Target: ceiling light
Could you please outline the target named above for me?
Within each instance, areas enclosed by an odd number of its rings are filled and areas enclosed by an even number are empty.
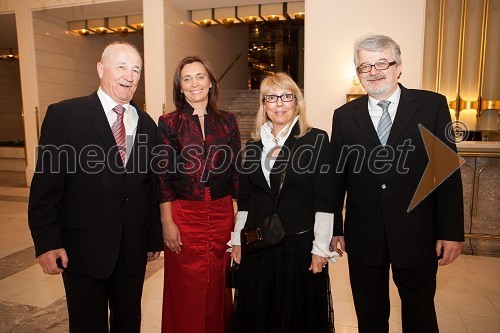
[[[120,17],[116,17],[108,18],[108,27],[112,30],[119,33],[124,34],[129,32],[133,28],[128,27],[127,24],[127,18],[126,16],[122,16]]]
[[[142,13],[138,15],[133,15],[127,16],[127,26],[128,26],[136,30],[137,31],[142,32],[144,28],[143,17]]]
[[[234,25],[236,23],[240,23],[240,22],[236,17],[236,7],[232,6],[234,7],[229,7],[215,8],[214,11],[214,19],[219,23],[226,27],[230,27]]]
[[[288,2],[287,5],[287,14],[290,19],[303,20],[304,20],[305,16],[305,6],[303,1],[299,1],[301,2]]]
[[[79,34],[83,36],[87,36],[91,33],[90,32],[87,27],[87,23],[86,20],[80,20],[78,21],[74,21],[68,22],[68,29],[72,32]]]
[[[108,32],[112,32],[112,30],[108,28],[108,18],[98,18],[100,19],[95,19],[87,20],[87,25],[88,29],[89,29],[97,34],[102,35],[104,35],[108,33]]]
[[[265,19],[266,19],[271,22],[276,22],[280,20],[285,20],[284,11],[284,4],[282,3],[274,3],[272,4],[264,4],[260,5],[260,15]]]
[[[111,33],[121,33],[121,34],[137,32],[142,32],[144,27],[143,19],[143,15],[129,15],[131,16],[126,16],[86,20],[72,21],[68,22],[68,30],[83,36],[95,35],[93,34],[103,35]]]
[[[213,10],[211,9],[203,9],[201,10],[192,10],[191,13],[191,18],[192,22],[203,27],[209,27],[218,23],[213,18]]]
[[[260,15],[260,9],[259,5],[248,5],[246,6],[238,6],[237,9],[237,15],[239,20],[248,24],[252,24],[260,21],[264,21]]]

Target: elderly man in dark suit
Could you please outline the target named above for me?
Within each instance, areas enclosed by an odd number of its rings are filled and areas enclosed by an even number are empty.
[[[355,44],[354,57],[357,74],[368,95],[348,103],[334,111],[331,144],[334,161],[334,190],[335,212],[334,235],[331,246],[347,251],[351,285],[358,322],[359,332],[388,332],[390,311],[389,292],[389,269],[392,265],[392,274],[401,298],[403,332],[438,332],[434,301],[438,263],[442,266],[453,262],[460,253],[463,239],[463,204],[460,171],[456,171],[444,181],[413,209],[409,207],[428,162],[426,150],[419,128],[420,124],[456,153],[454,141],[446,136],[451,120],[445,97],[432,92],[405,88],[397,82],[402,70],[400,48],[389,36],[373,35],[361,39]],[[342,210],[347,192],[345,221],[343,221]]]
[[[135,46],[122,42],[115,42],[106,47],[96,69],[101,80],[99,90],[90,95],[63,101],[49,106],[42,128],[37,166],[31,186],[28,214],[29,224],[39,262],[46,274],[62,274],[65,288],[69,315],[70,332],[139,332],[141,319],[141,297],[147,261],[156,259],[163,247],[161,228],[158,212],[155,175],[151,168],[157,128],[152,118],[131,101],[139,81],[142,67],[142,60]],[[111,318],[108,324],[108,305]]]

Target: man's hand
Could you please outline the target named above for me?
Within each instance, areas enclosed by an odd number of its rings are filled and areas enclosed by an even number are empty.
[[[43,269],[44,273],[54,275],[62,273],[64,269],[57,267],[57,259],[60,258],[63,267],[66,268],[68,263],[68,257],[66,252],[64,248],[61,248],[53,250],[41,254],[38,258],[39,263]]]
[[[158,258],[160,255],[161,251],[157,251],[159,252],[147,252],[147,260],[148,262],[151,261],[158,259]]]
[[[334,251],[338,253],[340,257],[344,254],[342,253],[345,252],[345,247],[344,236],[333,236],[330,245],[330,251]]]
[[[460,254],[462,250],[462,244],[461,242],[442,240],[437,240],[436,247],[436,254],[439,258],[442,254],[442,258],[439,262],[439,265],[442,266],[452,263]]]

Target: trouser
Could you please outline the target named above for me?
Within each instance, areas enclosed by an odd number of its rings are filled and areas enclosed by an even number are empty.
[[[434,299],[436,288],[437,261],[434,263],[414,268],[398,268],[392,267],[392,275],[401,299],[402,328],[404,333],[430,333],[439,332],[434,304]],[[350,258],[348,258],[350,280],[360,333],[384,333],[389,332],[390,303],[389,294],[389,260],[380,266],[372,267]]]
[[[108,279],[98,279],[85,275],[67,272],[62,273],[65,288],[68,308],[70,333],[139,333],[141,320],[141,301],[146,265],[143,271],[133,276],[129,273],[123,248],[121,248],[115,269]],[[108,304],[109,308],[109,331],[108,328]]]

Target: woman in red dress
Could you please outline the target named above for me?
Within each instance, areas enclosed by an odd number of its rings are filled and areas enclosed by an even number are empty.
[[[236,170],[236,161],[240,148],[240,135],[235,117],[230,113],[218,110],[216,103],[218,95],[217,81],[208,62],[201,57],[187,57],[180,62],[174,74],[173,94],[176,110],[159,117],[159,142],[161,149],[160,173],[158,178],[161,218],[165,248],[164,283],[162,333],[228,333],[232,308],[231,289],[226,287],[226,272],[230,259],[226,243],[233,227],[234,214],[233,205],[238,188],[238,174]]]

